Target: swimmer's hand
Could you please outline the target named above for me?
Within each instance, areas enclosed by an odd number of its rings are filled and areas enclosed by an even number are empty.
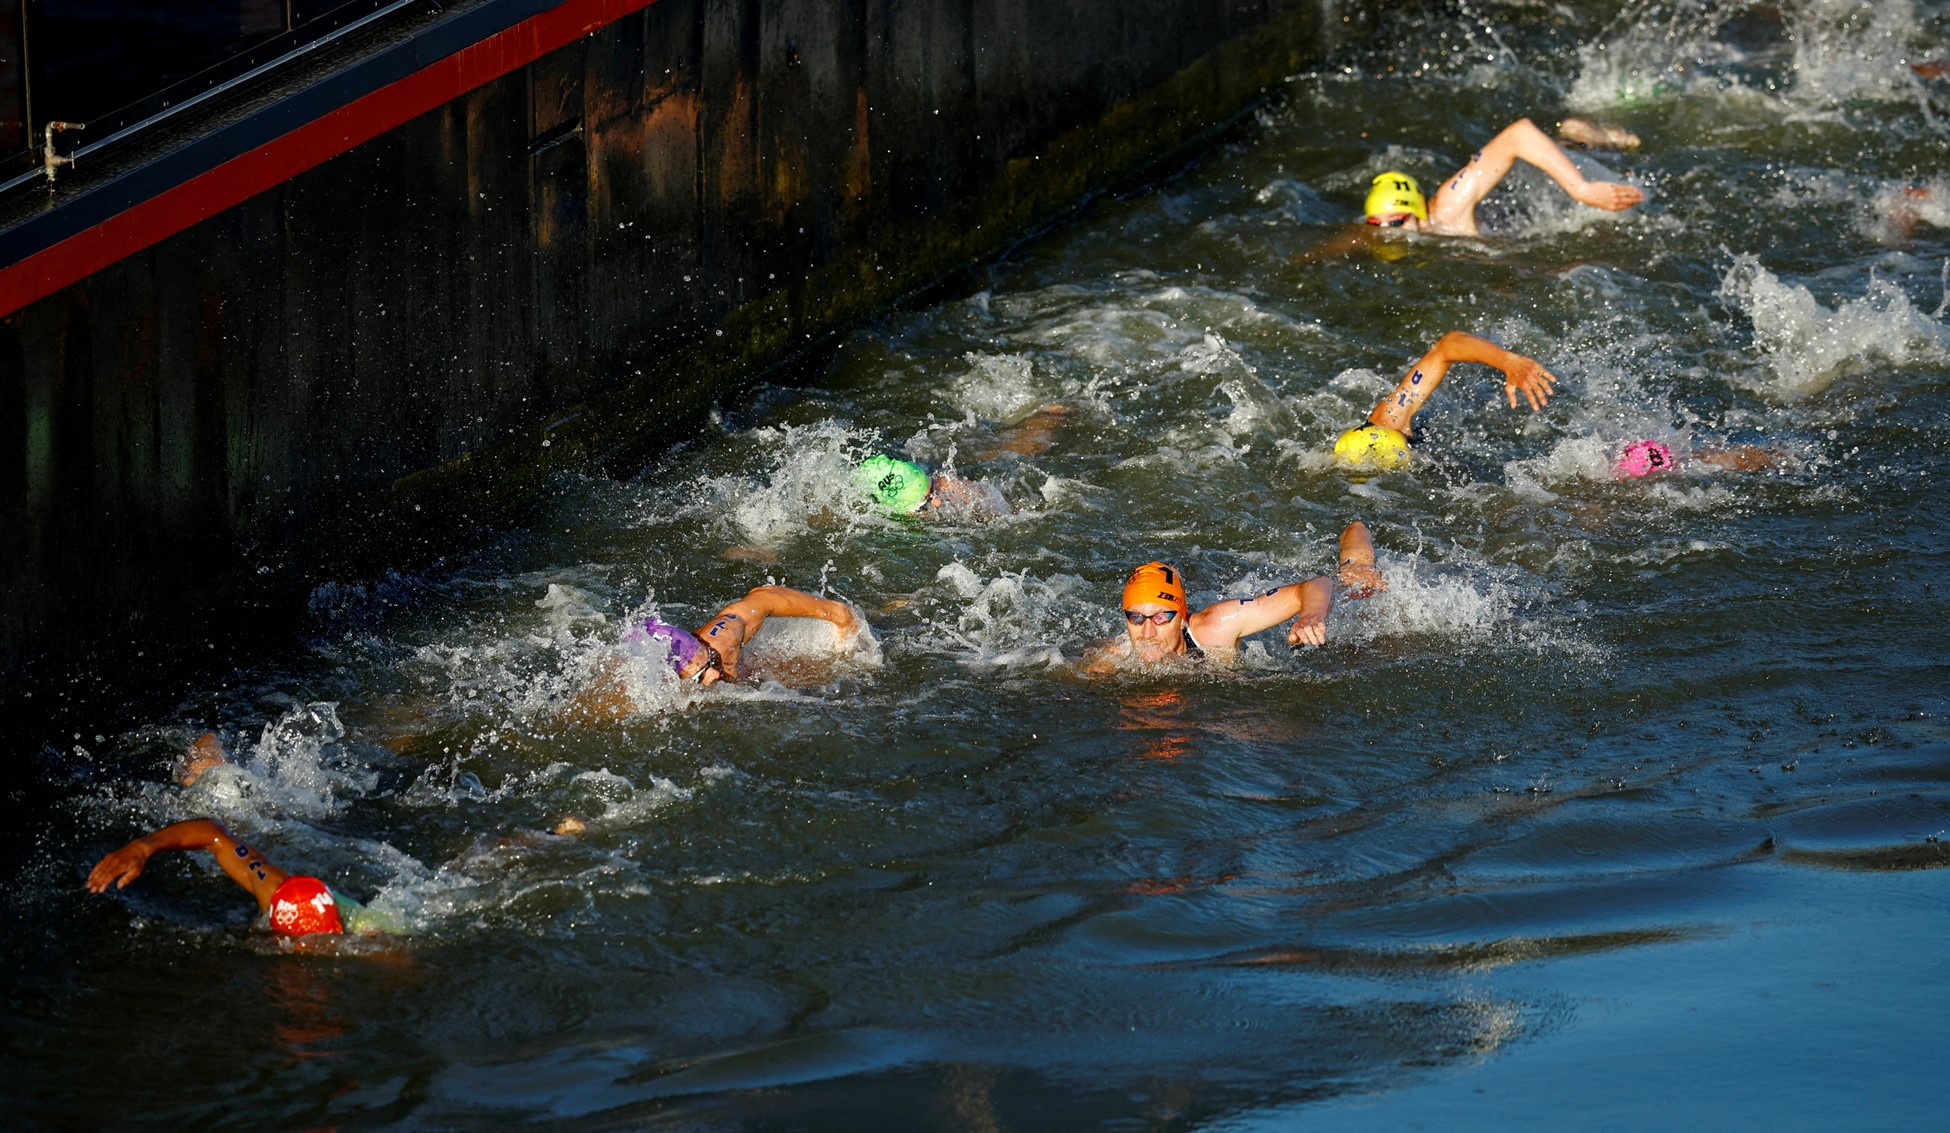
[[[1512,355],[1515,363],[1506,369],[1505,393],[1510,407],[1516,409],[1520,392],[1533,411],[1540,410],[1547,405],[1558,379],[1535,360],[1519,355]]]
[[[1608,211],[1621,211],[1643,202],[1645,193],[1637,187],[1619,182],[1587,180],[1572,190],[1571,195],[1582,203]]]
[[[138,839],[107,855],[93,868],[86,882],[87,888],[93,893],[103,893],[112,883],[116,889],[125,888],[141,875],[153,851],[143,840]]]
[[[1325,621],[1327,616],[1324,611],[1316,613],[1304,613],[1295,619],[1289,629],[1287,637],[1288,644],[1296,648],[1302,645],[1324,645],[1326,641]]]

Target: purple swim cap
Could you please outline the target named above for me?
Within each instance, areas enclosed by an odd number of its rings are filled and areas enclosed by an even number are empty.
[[[1647,439],[1633,442],[1626,446],[1616,466],[1617,473],[1622,477],[1637,478],[1656,472],[1668,471],[1676,466],[1676,461],[1669,447],[1661,441]]]
[[[689,631],[651,617],[642,623],[640,639],[649,640],[660,640],[666,643],[673,670],[680,675],[687,666],[696,658],[703,648],[698,639]],[[629,636],[634,640],[639,639],[639,635],[634,633]]]

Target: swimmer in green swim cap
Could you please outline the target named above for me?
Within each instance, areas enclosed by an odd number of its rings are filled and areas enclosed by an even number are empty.
[[[1520,395],[1534,412],[1546,406],[1558,380],[1539,363],[1467,332],[1451,331],[1442,336],[1406,373],[1395,388],[1378,403],[1362,423],[1341,433],[1333,449],[1338,460],[1349,467],[1394,469],[1408,463],[1414,438],[1413,419],[1456,362],[1476,362],[1494,367],[1505,374],[1505,392],[1510,408],[1517,408]]]
[[[1008,503],[992,485],[929,471],[918,464],[889,455],[874,455],[861,462],[854,472],[853,483],[858,494],[891,514],[967,519],[976,519],[1009,513]]]

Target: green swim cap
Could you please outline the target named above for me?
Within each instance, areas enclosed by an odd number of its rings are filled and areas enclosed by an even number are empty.
[[[876,503],[897,513],[905,514],[919,511],[931,491],[931,476],[919,465],[887,455],[875,455],[861,462],[854,475],[855,488]]]

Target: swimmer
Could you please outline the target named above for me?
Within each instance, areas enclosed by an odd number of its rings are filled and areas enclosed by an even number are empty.
[[[1374,176],[1364,209],[1365,223],[1292,257],[1295,264],[1345,258],[1365,249],[1392,259],[1405,250],[1397,243],[1375,240],[1378,228],[1398,228],[1435,235],[1482,237],[1475,213],[1477,205],[1499,184],[1519,158],[1538,168],[1578,201],[1608,211],[1621,211],[1643,202],[1644,193],[1633,185],[1586,179],[1562,148],[1526,117],[1505,128],[1471,158],[1470,163],[1439,187],[1433,199],[1425,199],[1416,178],[1393,170]],[[1581,148],[1601,145],[1634,149],[1639,139],[1628,131],[1569,117],[1560,124],[1560,136]]]
[[[680,680],[706,686],[739,680],[741,653],[769,616],[821,619],[834,625],[840,643],[858,630],[859,622],[848,604],[781,586],[770,585],[754,588],[742,598],[727,605],[695,632],[652,618],[624,634],[624,643],[658,641],[668,649],[670,665]],[[575,697],[570,712],[579,719],[600,720],[623,718],[636,710],[618,673],[619,661],[607,663],[592,686]]]
[[[1475,211],[1479,203],[1502,181],[1517,160],[1524,160],[1551,178],[1576,201],[1608,211],[1622,211],[1644,201],[1641,189],[1617,182],[1588,180],[1574,165],[1567,154],[1527,117],[1505,128],[1471,158],[1470,162],[1441,186],[1432,199],[1425,201],[1414,178],[1393,171],[1376,176],[1366,202],[1365,217],[1367,225],[1404,228],[1438,235],[1480,237]]]
[[[854,484],[859,494],[889,513],[951,519],[975,519],[1008,514],[1011,509],[999,490],[986,483],[928,471],[922,465],[887,455],[875,455],[864,460],[854,471]]]
[[[1614,470],[1618,479],[1634,479],[1677,471],[1681,460],[1666,443],[1652,439],[1643,439],[1627,443],[1622,449]],[[1697,450],[1689,454],[1689,459],[1726,470],[1747,473],[1786,467],[1790,462],[1786,455],[1776,451],[1748,445],[1717,449]]]
[[[1473,334],[1454,330],[1443,335],[1406,373],[1395,388],[1376,405],[1363,423],[1343,432],[1335,443],[1335,456],[1344,464],[1357,467],[1397,468],[1409,460],[1414,439],[1413,419],[1456,362],[1472,362],[1492,366],[1505,374],[1505,394],[1511,409],[1517,408],[1520,394],[1534,413],[1547,405],[1558,379],[1535,360],[1508,350]]]
[[[1189,609],[1182,574],[1164,563],[1152,562],[1136,568],[1125,585],[1122,604],[1126,625],[1124,635],[1090,647],[1081,663],[1085,672],[1101,675],[1133,660],[1152,665],[1174,656],[1194,660],[1232,660],[1241,639],[1293,619],[1286,640],[1293,647],[1326,643],[1325,621],[1333,603],[1334,582],[1323,575],[1242,598],[1225,600],[1192,613]],[[1376,564],[1372,537],[1364,523],[1356,521],[1346,526],[1339,539],[1339,579],[1353,598],[1365,598],[1386,588]]]
[[[249,845],[234,838],[221,824],[205,817],[170,824],[134,840],[103,857],[90,872],[85,885],[93,893],[125,888],[142,874],[150,856],[161,851],[207,849],[230,879],[251,894],[276,935],[294,938],[318,934],[370,934],[381,931],[363,905],[332,890],[317,878],[290,873],[275,865]]]

